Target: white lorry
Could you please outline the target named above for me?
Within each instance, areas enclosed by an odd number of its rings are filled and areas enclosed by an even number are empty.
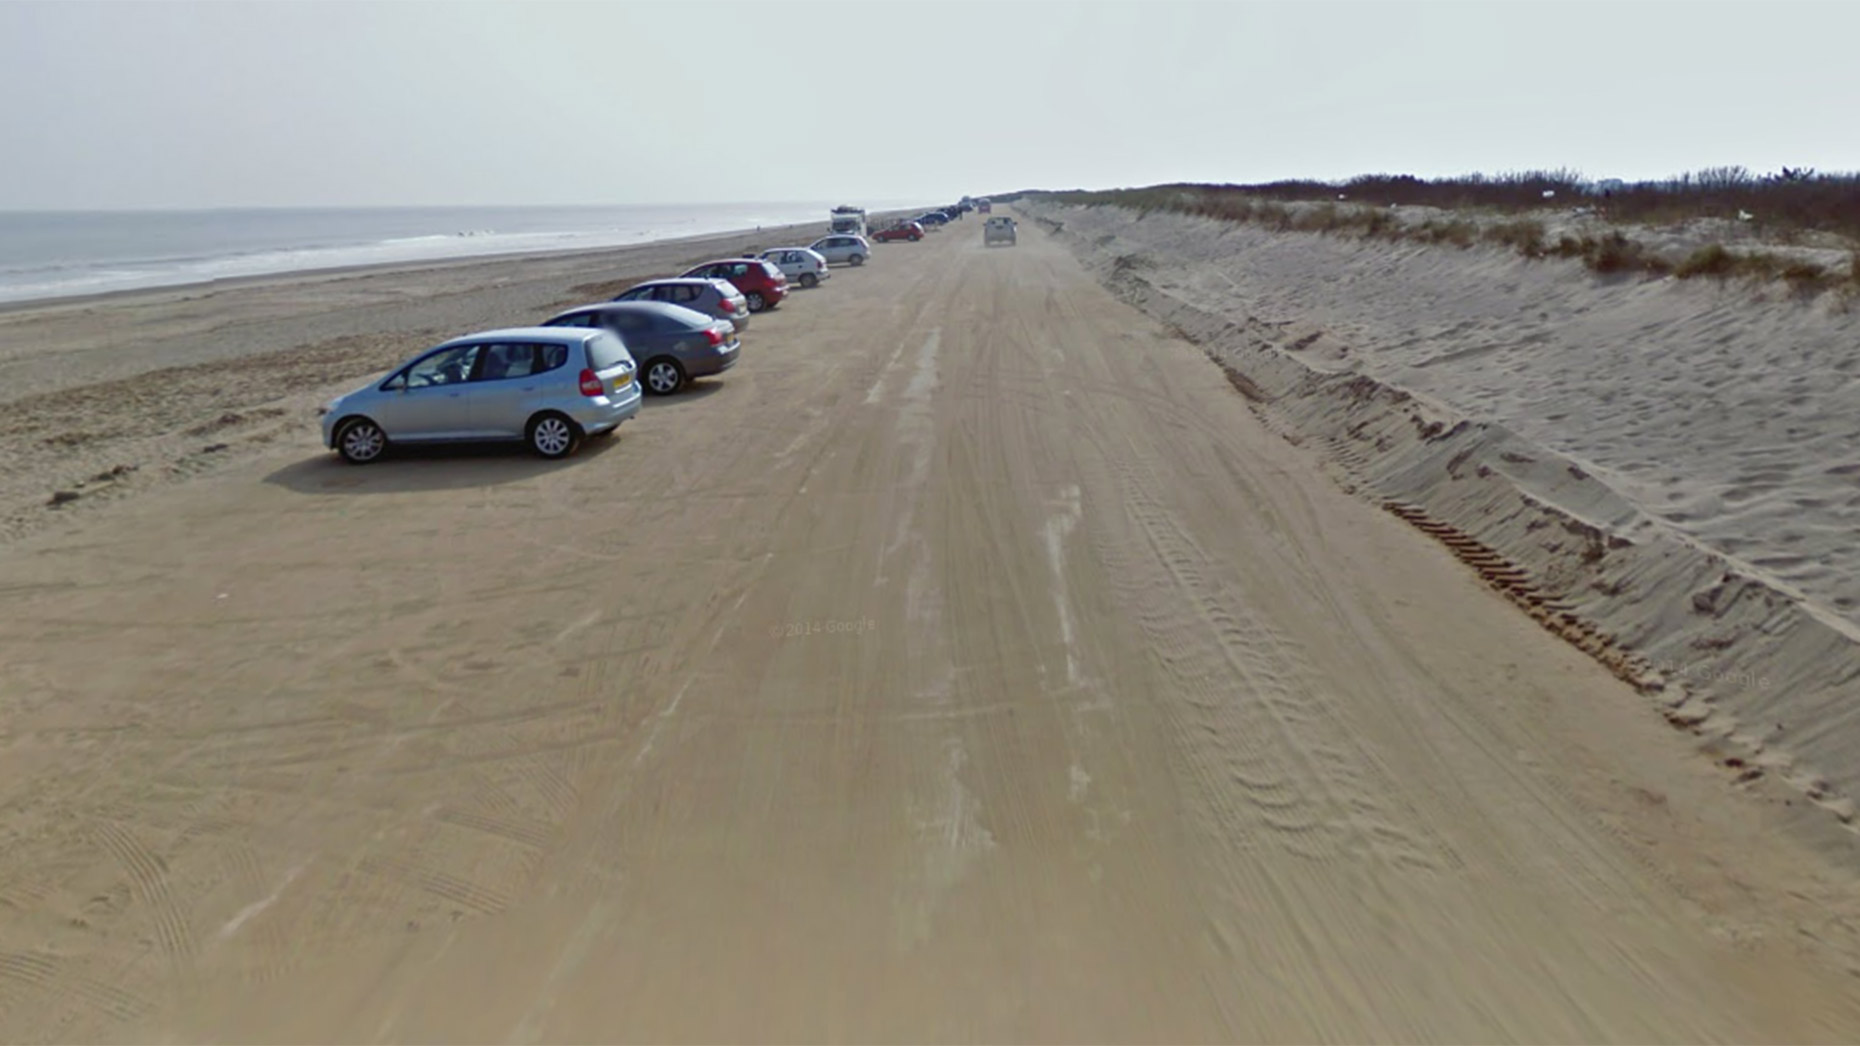
[[[841,206],[833,209],[830,215],[830,232],[837,234],[866,237],[868,233],[866,218],[866,211],[862,208],[847,206]]]

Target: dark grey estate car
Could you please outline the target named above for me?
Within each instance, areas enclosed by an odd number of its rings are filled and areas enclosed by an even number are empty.
[[[604,329],[619,335],[637,364],[643,389],[658,396],[678,392],[693,378],[719,374],[736,364],[741,346],[732,323],[685,307],[650,301],[596,303],[573,309],[549,319],[543,326]]]

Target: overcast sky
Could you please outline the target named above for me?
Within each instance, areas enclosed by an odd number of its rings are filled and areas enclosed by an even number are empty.
[[[1022,188],[1108,187],[1183,180],[1240,182],[1381,172],[1434,175],[1568,165],[1595,177],[1652,177],[1715,164],[1860,170],[1860,3],[1394,2],[913,2],[317,3],[0,3],[0,209],[333,205],[626,203],[950,197]]]

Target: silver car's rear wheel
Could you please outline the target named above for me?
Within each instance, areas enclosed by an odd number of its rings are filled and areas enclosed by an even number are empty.
[[[848,259],[850,264],[856,267],[864,264],[865,258],[864,254],[854,253]]]
[[[679,390],[684,383],[685,377],[682,369],[676,361],[668,358],[661,358],[650,361],[645,367],[643,379],[645,388],[656,395],[668,395]]]
[[[559,414],[545,413],[532,418],[528,428],[527,440],[532,450],[545,459],[559,459],[567,456],[577,447],[581,433],[569,419]]]
[[[344,460],[352,464],[365,464],[377,460],[385,451],[387,444],[385,434],[377,424],[367,419],[355,419],[344,423],[337,436],[338,452]]]
[[[817,275],[811,272],[800,274],[799,279],[800,285],[804,288],[812,288],[818,285],[818,279]]]

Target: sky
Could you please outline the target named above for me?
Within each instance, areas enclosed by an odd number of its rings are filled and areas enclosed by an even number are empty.
[[[941,198],[1032,188],[1102,188],[1176,181],[1237,182],[1395,172],[1429,176],[1570,167],[1593,177],[1651,178],[1715,165],[1860,171],[1860,2],[1323,2],[891,2],[363,2],[254,0],[201,3],[0,0],[0,210],[323,206],[604,204]]]

